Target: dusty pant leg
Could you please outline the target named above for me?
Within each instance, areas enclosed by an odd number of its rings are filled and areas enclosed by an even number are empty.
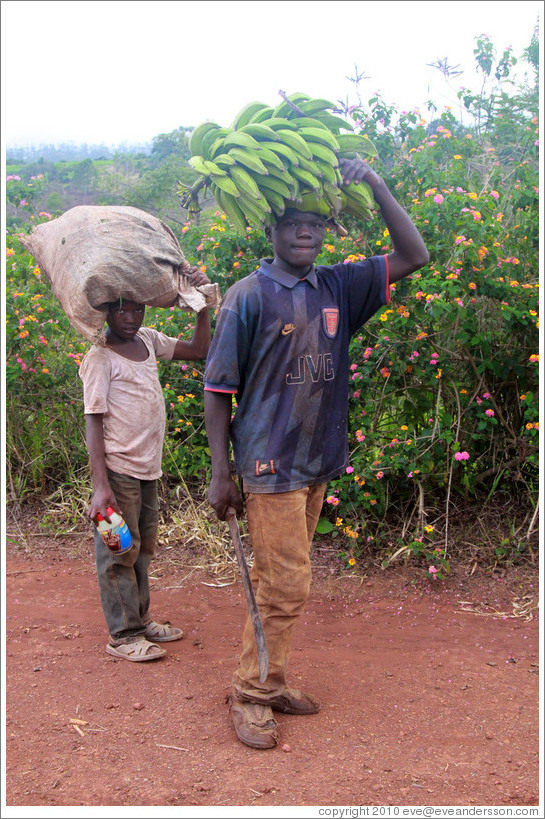
[[[233,678],[234,689],[242,698],[265,701],[282,693],[286,687],[286,672],[293,631],[309,594],[311,576],[310,547],[321,508],[325,485],[277,494],[249,494],[246,499],[248,525],[254,556],[252,580],[264,628],[269,658],[269,675],[264,683],[259,682],[259,666],[256,642],[251,617],[247,618],[243,634],[243,641],[239,667]]]
[[[140,540],[140,552],[134,567],[138,586],[139,604],[139,612],[143,625],[152,619],[149,613],[150,597],[148,572],[150,563],[155,551],[158,532],[159,512],[157,486],[157,480],[148,481],[140,480],[141,494],[141,505],[138,525]]]
[[[118,504],[132,537],[133,545],[129,550],[121,554],[114,553],[105,545],[96,528],[94,528],[97,574],[101,604],[112,642],[123,641],[145,631],[140,614],[140,600],[138,579],[135,567],[140,555],[140,538],[139,521],[142,503],[140,480],[108,471],[108,478]]]

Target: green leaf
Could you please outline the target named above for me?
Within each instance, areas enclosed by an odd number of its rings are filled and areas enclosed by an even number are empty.
[[[320,534],[327,534],[334,530],[335,526],[326,518],[320,518],[316,527],[316,532]]]

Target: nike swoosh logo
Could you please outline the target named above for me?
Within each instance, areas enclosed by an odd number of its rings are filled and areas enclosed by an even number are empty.
[[[282,335],[287,335],[291,333],[295,330],[295,325],[291,324],[286,324],[282,329]]]

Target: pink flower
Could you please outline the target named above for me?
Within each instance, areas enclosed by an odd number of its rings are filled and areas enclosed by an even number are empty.
[[[346,473],[349,474],[350,474],[354,472],[354,468],[352,466],[348,466],[346,469]]]
[[[466,451],[460,451],[462,452],[457,452],[455,455],[455,460],[460,461],[464,460],[468,460],[470,457],[469,453]]]
[[[440,204],[444,201],[444,197],[440,194],[436,194],[433,198],[434,202],[438,204]]]
[[[378,478],[376,479],[380,479],[384,476],[384,472],[382,471],[378,471],[376,477]]]
[[[434,566],[430,566],[428,570],[434,579],[436,579],[437,570]]]
[[[490,409],[487,409],[485,413],[488,417],[492,417],[495,415],[494,410]]]

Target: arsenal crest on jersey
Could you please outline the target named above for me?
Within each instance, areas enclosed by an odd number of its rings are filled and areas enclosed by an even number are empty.
[[[331,339],[335,338],[338,330],[339,316],[339,309],[336,307],[322,308],[322,319],[324,332]]]

